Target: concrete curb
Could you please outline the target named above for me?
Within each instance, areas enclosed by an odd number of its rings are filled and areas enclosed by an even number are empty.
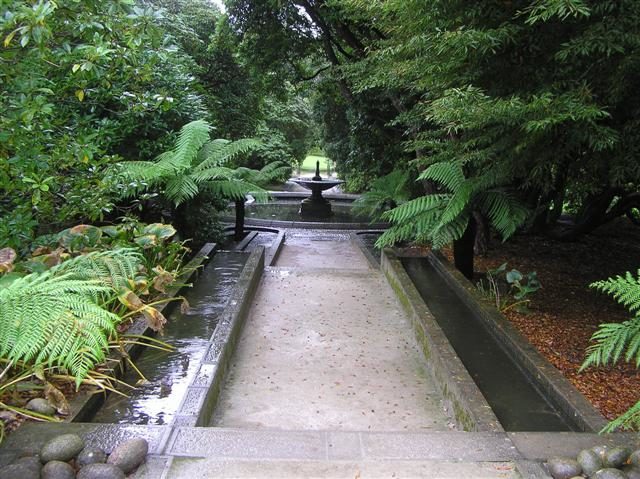
[[[172,424],[183,426],[204,426],[208,424],[218,399],[226,372],[247,314],[264,269],[264,247],[259,246],[250,255],[240,275],[225,309],[221,315],[219,321],[209,342],[209,348],[202,361],[199,370],[187,390]]]
[[[551,363],[546,360],[524,336],[488,301],[480,296],[473,284],[454,268],[441,254],[431,252],[427,257],[430,263],[457,295],[483,323],[502,346],[551,403],[564,414],[565,418],[580,432],[598,432],[608,423],[604,417]]]
[[[384,274],[411,321],[419,344],[427,360],[428,370],[445,399],[450,405],[456,422],[464,431],[491,432],[504,432],[496,416],[457,355],[413,284],[393,250],[385,249],[381,255],[381,268]]]
[[[104,402],[108,396],[109,392],[101,393],[96,387],[96,390],[79,394],[70,403],[71,413],[64,422],[81,422],[91,420],[95,412]],[[173,283],[180,286],[170,287],[162,297],[166,299],[178,296],[182,290],[189,286],[183,286],[198,274],[198,268],[204,264],[211,253],[216,247],[216,243],[206,243],[183,268],[183,274]],[[127,368],[125,359],[127,355],[132,359],[137,358],[145,348],[141,344],[129,344],[124,347],[124,355],[115,351],[109,355],[109,360],[116,363],[111,369],[113,375],[117,378],[122,377]],[[127,334],[140,335],[154,337],[157,333],[147,326],[147,322],[141,314],[127,330]],[[166,314],[174,305],[171,301],[157,306],[156,309]]]

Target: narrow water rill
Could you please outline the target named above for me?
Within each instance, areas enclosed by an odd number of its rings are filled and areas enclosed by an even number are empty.
[[[171,423],[190,383],[197,372],[201,361],[207,350],[209,340],[228,301],[233,287],[248,257],[246,253],[218,252],[208,263],[191,288],[186,290],[185,297],[189,304],[189,310],[183,313],[179,307],[174,307],[169,313],[164,335],[159,338],[176,348],[173,352],[168,352],[147,348],[136,361],[136,366],[144,376],[144,380],[133,370],[129,370],[123,379],[127,383],[135,385],[135,389],[127,391],[127,397],[112,393],[93,419],[93,422],[102,423],[162,425]]]
[[[473,312],[461,301],[425,258],[403,258],[402,262],[425,302],[473,379],[485,397],[504,428],[509,431],[569,431],[578,429],[550,404],[523,371],[475,316]]]

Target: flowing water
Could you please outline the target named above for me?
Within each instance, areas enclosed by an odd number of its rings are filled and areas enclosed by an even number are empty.
[[[145,349],[135,363],[147,380],[141,380],[135,371],[129,370],[124,378],[125,382],[136,385],[136,389],[129,392],[127,398],[112,393],[95,416],[92,422],[160,425],[169,423],[178,409],[188,386],[196,373],[201,359],[206,352],[209,340],[214,331],[221,313],[224,309],[239,275],[248,257],[247,253],[225,252],[217,252],[199,275],[192,288],[188,288],[184,294],[190,306],[189,311],[183,314],[178,307],[173,307],[168,315],[164,335],[158,338],[176,347],[172,353],[149,348]]]
[[[455,350],[503,426],[508,431],[570,431],[574,429],[560,413],[550,405],[543,395],[532,383],[475,315],[455,294],[425,258],[403,258],[402,263],[422,297]]]

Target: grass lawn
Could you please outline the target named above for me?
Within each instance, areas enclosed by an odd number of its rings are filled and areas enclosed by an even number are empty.
[[[316,161],[320,161],[320,174],[323,178],[327,176],[327,162],[328,158],[323,156],[319,156],[309,155],[305,159],[302,165],[300,173],[301,176],[306,176],[311,175],[312,177],[315,173],[316,165]]]

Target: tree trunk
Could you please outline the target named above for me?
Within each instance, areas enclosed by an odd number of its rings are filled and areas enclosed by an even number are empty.
[[[244,198],[240,200],[235,200],[235,230],[234,239],[237,241],[241,241],[244,236],[244,231],[245,209],[245,200]]]
[[[476,228],[476,221],[471,217],[462,237],[453,243],[454,261],[455,266],[468,280],[473,280],[474,268],[474,248]]]
[[[473,217],[475,221],[476,228],[474,244],[474,254],[480,256],[486,256],[489,248],[490,238],[490,226],[485,216],[478,212],[474,212]]]

